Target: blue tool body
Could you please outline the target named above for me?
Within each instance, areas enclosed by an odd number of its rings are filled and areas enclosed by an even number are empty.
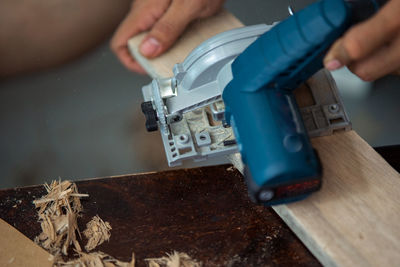
[[[312,146],[304,126],[293,92],[298,86],[323,67],[322,59],[328,49],[352,24],[352,7],[344,0],[324,0],[309,6],[283,21],[264,34],[248,47],[232,64],[232,72],[233,78],[224,90],[222,95],[225,105],[225,118],[227,123],[232,126],[243,162],[246,167],[246,178],[250,197],[256,202],[271,205],[291,202],[304,198],[321,187],[322,170],[320,161]]]

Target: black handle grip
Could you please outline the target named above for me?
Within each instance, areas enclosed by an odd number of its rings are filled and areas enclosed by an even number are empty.
[[[158,126],[157,121],[158,120],[156,111],[153,108],[151,101],[146,101],[148,102],[143,102],[141,105],[141,109],[143,113],[145,116],[146,120],[145,124],[147,131],[151,132],[152,131],[156,131],[158,130]]]

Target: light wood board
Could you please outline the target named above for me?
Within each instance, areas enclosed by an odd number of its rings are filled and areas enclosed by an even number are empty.
[[[52,256],[47,252],[2,219],[0,219],[0,266],[28,266],[41,267],[52,266]]]
[[[392,168],[354,131],[335,133],[331,136],[316,138],[312,140],[313,145],[318,151],[322,161],[324,173],[322,190],[303,201],[287,205],[274,206],[274,209],[291,228],[317,258],[326,266],[392,266],[400,264],[400,175]],[[219,15],[194,24],[171,50],[159,58],[152,60],[148,60],[142,57],[136,48],[145,34],[131,39],[129,43],[135,56],[153,78],[160,77],[171,77],[174,63],[182,62],[189,52],[203,41],[222,31],[242,26],[240,22],[225,10]],[[229,158],[238,169],[242,169],[240,155],[234,155]]]

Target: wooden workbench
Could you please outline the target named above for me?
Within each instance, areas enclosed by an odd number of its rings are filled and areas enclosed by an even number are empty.
[[[249,201],[243,179],[240,173],[227,165],[192,169],[174,170],[156,173],[151,173],[85,180],[77,182],[80,193],[88,193],[90,197],[83,200],[84,212],[78,222],[81,230],[85,228],[85,224],[96,214],[110,222],[113,228],[110,242],[102,244],[98,249],[123,260],[130,261],[131,251],[135,252],[139,267],[143,266],[145,257],[157,257],[173,250],[182,251],[203,262],[207,266],[270,266],[295,265],[320,266],[318,262],[280,218],[271,208],[256,206]],[[46,193],[44,187],[40,185],[19,188],[0,190],[0,218],[6,221],[32,240],[40,233],[40,227],[32,201]],[[396,169],[400,171],[400,145],[375,149]]]
[[[144,266],[144,258],[161,256],[167,252],[175,250],[188,253],[191,257],[203,262],[204,266],[291,266],[295,265],[320,266],[318,262],[271,208],[257,206],[249,201],[242,176],[237,170],[226,165],[220,166],[178,170],[78,181],[77,185],[80,193],[88,193],[90,197],[82,202],[84,209],[83,217],[78,220],[80,229],[83,230],[91,217],[97,214],[112,225],[110,242],[100,246],[99,250],[107,253],[119,259],[129,261],[134,250],[138,266]],[[40,227],[32,201],[45,194],[44,186],[31,186],[17,189],[0,190],[0,217],[31,239],[40,234]]]

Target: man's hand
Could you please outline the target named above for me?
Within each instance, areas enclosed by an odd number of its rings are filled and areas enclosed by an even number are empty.
[[[400,67],[400,0],[390,0],[378,13],[368,20],[352,27],[345,35],[334,43],[324,60],[325,67],[330,70],[334,70],[346,66],[354,73],[362,79],[366,81],[372,81],[391,73],[399,73]]]
[[[135,0],[130,11],[115,33],[111,43],[111,48],[125,66],[132,71],[142,73],[146,73],[142,67],[133,59],[128,50],[127,43],[129,39],[141,32],[150,30],[149,34],[145,37],[139,48],[140,51],[145,57],[152,58],[156,57],[168,50],[183,32],[190,22],[196,19],[210,16],[218,12],[221,8],[225,0]]]

